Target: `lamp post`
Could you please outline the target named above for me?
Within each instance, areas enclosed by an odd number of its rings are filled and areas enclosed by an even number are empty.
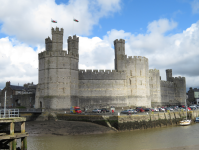
[[[8,91],[5,91],[5,95],[4,108],[4,117],[5,119],[6,111],[6,92]]]

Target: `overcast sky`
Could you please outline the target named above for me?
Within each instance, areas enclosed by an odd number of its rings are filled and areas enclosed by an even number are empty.
[[[0,89],[4,89],[6,81],[10,81],[12,85],[21,85],[30,82],[38,83],[38,53],[45,50],[45,38],[51,35],[50,27],[55,27],[64,28],[64,50],[67,50],[67,40],[68,36],[75,34],[79,37],[80,69],[114,69],[114,57],[113,40],[121,38],[126,40],[126,54],[129,56],[144,56],[149,59],[149,69],[159,69],[162,80],[166,79],[165,69],[173,69],[173,76],[182,76],[186,77],[187,89],[190,87],[199,88],[199,9],[199,0],[193,0],[123,0],[68,0],[70,1],[54,0],[0,0]],[[51,18],[57,21],[57,23],[51,23]],[[80,21],[78,23],[73,21],[74,18]]]

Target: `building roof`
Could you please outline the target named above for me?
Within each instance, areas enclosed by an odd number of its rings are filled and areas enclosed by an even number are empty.
[[[11,86],[9,87],[13,90],[20,91],[28,89],[22,86],[9,85]]]

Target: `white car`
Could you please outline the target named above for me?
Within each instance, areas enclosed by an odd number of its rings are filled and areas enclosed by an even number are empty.
[[[159,112],[159,109],[158,108],[154,108],[155,113],[156,112]]]
[[[101,109],[95,109],[91,111],[94,113],[100,113],[101,111]]]

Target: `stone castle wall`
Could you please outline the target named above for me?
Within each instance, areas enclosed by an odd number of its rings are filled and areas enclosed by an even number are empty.
[[[127,58],[125,58],[125,64],[126,68],[123,68],[126,70],[127,76],[127,93],[128,97],[129,105],[151,107],[151,100],[149,88],[149,74],[148,69],[149,71],[148,64],[148,59],[144,57],[140,56],[136,56],[132,57],[130,56]]]
[[[127,105],[126,82],[126,74],[124,71],[108,70],[92,70],[79,70],[79,106],[81,106],[87,108],[94,108],[114,106],[125,106]]]
[[[122,39],[114,41],[115,51],[115,70],[78,70],[79,56],[79,38],[75,36],[69,36],[67,41],[68,43],[68,52],[63,50],[63,29],[59,30],[58,28],[52,30],[52,41],[50,37],[45,39],[46,51],[39,53],[39,82],[37,87],[35,108],[41,107],[49,109],[60,109],[69,108],[75,105],[86,108],[97,108],[114,106],[118,107],[127,106],[138,106],[151,107],[151,104],[155,105],[166,104],[177,102],[182,102],[186,91],[185,78],[172,78],[172,70],[167,70],[167,79],[170,81],[161,81],[160,79],[159,70],[149,70],[148,59],[141,56],[128,57],[125,54],[125,40]]]
[[[149,81],[150,93],[152,105],[156,105],[162,102],[160,101],[162,100],[161,97],[160,82],[160,75],[159,70],[154,69],[150,69],[149,72]]]

